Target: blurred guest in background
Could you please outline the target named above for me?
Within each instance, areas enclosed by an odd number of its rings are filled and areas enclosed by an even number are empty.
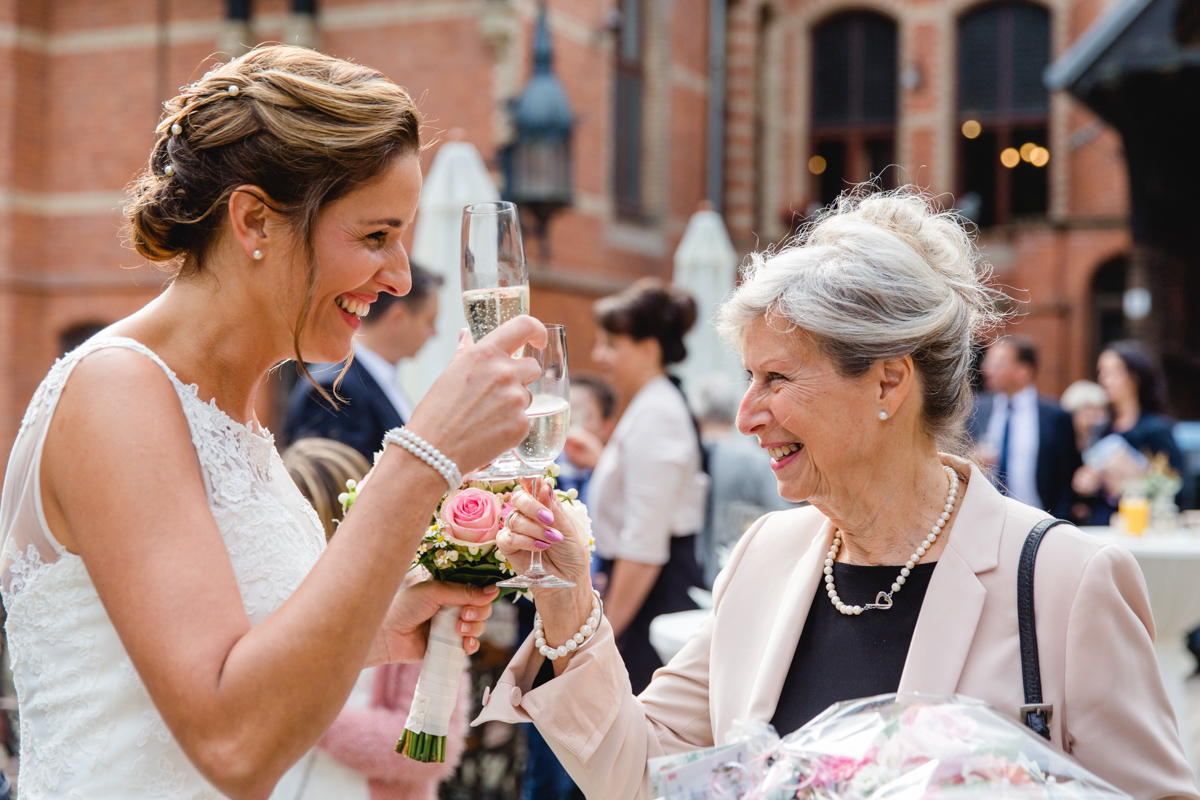
[[[1100,355],[1097,364],[1098,383],[1103,387],[1112,410],[1112,418],[1103,435],[1118,434],[1129,446],[1132,458],[1119,453],[1102,463],[1092,458],[1074,474],[1073,484],[1076,491],[1091,502],[1093,509],[1092,524],[1107,525],[1117,506],[1123,485],[1143,474],[1146,468],[1144,460],[1137,458],[1137,454],[1146,457],[1165,455],[1171,469],[1183,476],[1185,472],[1183,456],[1172,435],[1172,420],[1166,416],[1167,398],[1165,373],[1156,357],[1140,342],[1129,340],[1110,342]],[[1187,482],[1176,501],[1181,507],[1188,507]]]
[[[978,398],[970,422],[971,433],[978,445],[975,454],[980,461],[992,467],[993,480],[1003,493],[1029,505],[1046,510],[1058,517],[1070,515],[1073,498],[1071,486],[1072,477],[1081,462],[1072,419],[1053,399],[1039,396],[1034,382],[1037,372],[1037,351],[1032,342],[1024,337],[1008,336],[997,341],[987,351],[982,368],[986,387],[990,393]]]
[[[328,438],[350,445],[370,461],[382,445],[383,436],[388,430],[406,424],[414,407],[395,381],[397,365],[400,360],[414,356],[435,332],[438,303],[437,290],[443,279],[415,264],[411,264],[412,287],[408,294],[400,297],[387,293],[379,294],[354,341],[353,357],[348,369],[345,362],[312,371],[317,383],[331,396],[336,379],[345,371],[335,393],[345,401],[334,408],[310,382],[301,382],[291,396],[286,422],[287,441],[313,436]]]
[[[1078,380],[1071,384],[1064,392],[1060,400],[1061,408],[1071,415],[1075,431],[1077,447],[1082,454],[1097,441],[1110,423],[1110,414],[1108,396],[1100,385],[1088,380]]]
[[[558,479],[558,487],[565,491],[575,487],[586,498],[585,492],[592,472],[617,422],[617,398],[612,386],[598,376],[585,374],[571,377],[571,404],[570,427],[566,445],[559,461],[562,470]]]
[[[589,491],[597,551],[608,579],[605,606],[635,692],[641,691],[662,663],[649,641],[649,621],[661,614],[696,608],[686,589],[704,583],[696,558],[696,535],[704,523],[707,487],[698,432],[682,392],[666,373],[666,367],[687,357],[683,337],[696,321],[696,305],[690,294],[646,278],[615,295],[599,300],[594,310],[599,332],[592,357],[608,377],[626,406],[594,470]]]
[[[759,445],[756,438],[743,435],[736,430],[735,421],[743,387],[732,385],[725,376],[713,375],[699,385],[692,401],[700,427],[711,483],[706,519],[697,540],[697,557],[703,571],[706,586],[711,586],[729,552],[745,530],[765,513],[795,506],[780,496],[768,456]]]
[[[394,751],[397,738],[404,728],[421,666],[421,662],[409,664],[391,664],[363,670],[345,706],[320,741],[280,779],[270,800],[436,800],[438,784],[454,772],[462,753],[467,725],[466,710],[469,704],[469,682],[461,681],[458,703],[451,721],[445,763],[422,763],[398,756]],[[330,539],[343,515],[338,495],[346,490],[346,480],[362,480],[368,470],[368,461],[351,447],[329,439],[305,438],[298,440],[282,454],[283,463],[301,492],[312,504]]]

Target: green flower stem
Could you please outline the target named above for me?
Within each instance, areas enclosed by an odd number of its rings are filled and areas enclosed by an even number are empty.
[[[413,760],[424,763],[444,763],[446,751],[446,736],[435,736],[425,733],[416,733],[406,729],[396,747],[396,751]]]

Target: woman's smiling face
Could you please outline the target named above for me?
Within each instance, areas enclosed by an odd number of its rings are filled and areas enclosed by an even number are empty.
[[[313,229],[313,248],[319,272],[307,321],[301,336],[300,349],[305,360],[312,362],[335,362],[343,360],[350,353],[352,338],[380,292],[405,295],[411,286],[408,256],[400,236],[415,217],[422,181],[419,158],[412,154],[399,157],[373,181],[328,204],[319,214]]]
[[[744,434],[755,435],[770,453],[780,495],[791,502],[831,496],[831,488],[839,485],[864,465],[863,458],[869,458],[872,436],[863,433],[879,427],[877,393],[869,373],[858,379],[840,377],[832,362],[822,354],[812,340],[801,331],[786,333],[773,329],[764,318],[746,327],[741,353],[751,382],[739,409],[737,425]]]

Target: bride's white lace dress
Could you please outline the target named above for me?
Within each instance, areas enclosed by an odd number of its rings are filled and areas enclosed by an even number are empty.
[[[62,389],[78,360],[103,347],[123,347],[140,352],[160,365],[175,386],[202,469],[209,505],[226,545],[251,624],[260,623],[292,594],[325,548],[323,533],[314,511],[290,480],[269,436],[231,419],[214,404],[199,400],[195,386],[184,385],[156,355],[135,340],[111,338],[90,341],[56,363],[32,399],[12,452],[0,501],[0,590],[8,614],[6,628],[19,707],[21,748],[18,785],[22,800],[49,798],[164,800],[222,797],[189,762],[160,716],[110,622],[81,559],[59,545],[48,528],[41,507],[38,478],[43,441]]]

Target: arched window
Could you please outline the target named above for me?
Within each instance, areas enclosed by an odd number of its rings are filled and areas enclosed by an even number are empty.
[[[1047,211],[1048,177],[1046,166],[1051,156],[1048,146],[1049,93],[1041,79],[1050,57],[1050,15],[1043,7],[1023,2],[1002,2],[986,5],[963,16],[958,23],[958,113],[961,132],[959,207],[976,209],[975,221],[983,226],[1008,223],[1017,218],[1042,215]]]
[[[1124,256],[1117,256],[1100,265],[1093,276],[1091,284],[1091,296],[1093,331],[1092,351],[1090,363],[1094,365],[1101,351],[1109,342],[1130,337],[1130,332],[1124,311],[1123,301],[1128,279],[1128,259]]]
[[[894,171],[884,172],[894,161],[897,102],[896,80],[897,34],[894,22],[878,14],[857,11],[839,14],[824,21],[813,30],[812,107],[813,151],[808,167],[814,181],[812,194],[823,204],[828,204],[848,185],[881,176],[895,180]]]

